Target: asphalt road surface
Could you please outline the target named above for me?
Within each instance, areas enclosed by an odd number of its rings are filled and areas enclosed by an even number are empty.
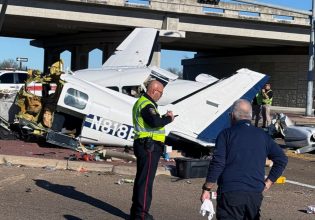
[[[130,177],[107,173],[84,173],[73,171],[67,171],[9,166],[2,165],[0,169],[0,219],[7,220],[25,220],[30,219],[34,220],[41,219],[45,220],[62,219],[74,220],[85,219],[104,219],[108,220],[121,219],[128,217],[131,200],[133,183],[115,184],[119,179]],[[308,205],[315,205],[315,157],[311,154],[311,158],[301,159],[290,157],[288,167],[283,175],[289,180],[311,185],[307,187],[289,183],[281,184],[276,184],[265,195],[262,207],[262,219],[270,219],[277,220],[315,219],[315,214],[307,214],[305,210]],[[156,178],[154,192],[154,197],[150,213],[158,220],[197,220],[208,219],[199,215],[201,186],[205,182],[203,178],[184,180],[180,180],[175,177],[161,175]]]

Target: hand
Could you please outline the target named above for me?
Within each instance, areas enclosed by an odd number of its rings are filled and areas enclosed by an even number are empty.
[[[209,199],[210,201],[210,191],[207,191],[203,190],[201,195],[200,198],[201,202],[203,203],[205,199]]]
[[[264,192],[268,191],[273,183],[270,179],[266,179],[265,181],[265,185],[264,189],[263,193]]]
[[[171,121],[175,120],[174,119],[174,116],[172,111],[167,111],[166,116],[170,116],[171,117]]]

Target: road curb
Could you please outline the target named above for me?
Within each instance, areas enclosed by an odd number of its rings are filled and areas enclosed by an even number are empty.
[[[117,174],[124,175],[128,175],[135,176],[136,174],[136,167],[134,166],[128,166],[118,165],[113,167],[113,172]],[[170,177],[171,173],[170,170],[167,170],[163,167],[158,167],[156,172],[156,176],[161,175],[169,175]]]
[[[15,165],[21,165],[29,167],[44,168],[52,170],[73,170],[77,171],[98,172],[111,172],[122,175],[126,175],[135,176],[136,174],[136,167],[134,166],[114,165],[101,163],[97,163],[80,161],[72,161],[53,159],[40,158],[23,156],[5,155],[0,155],[0,164]],[[163,167],[158,167],[156,175],[171,175],[169,170],[167,170]]]
[[[87,171],[108,172],[112,172],[113,168],[113,165],[106,164],[90,163],[78,161],[70,161],[64,160],[50,159],[38,158],[23,156],[4,155],[0,155],[0,164],[4,164],[21,165],[31,167],[43,168],[52,169],[70,170],[83,171]]]
[[[117,165],[113,167],[113,172],[117,174],[124,175],[128,175],[135,176],[136,174],[136,167],[134,166],[129,166]]]

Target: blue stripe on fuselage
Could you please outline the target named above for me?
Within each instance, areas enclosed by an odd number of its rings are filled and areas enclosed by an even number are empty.
[[[221,114],[218,118],[200,133],[197,138],[198,139],[209,142],[215,142],[215,140],[218,134],[224,129],[230,127],[231,124],[230,119],[228,114],[230,110],[230,106],[225,112]],[[269,76],[266,76],[262,79],[243,95],[241,98],[244,99],[251,101],[254,97],[261,89],[267,82],[269,80]]]

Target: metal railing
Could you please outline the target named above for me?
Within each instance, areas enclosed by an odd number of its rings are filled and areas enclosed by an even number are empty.
[[[309,15],[298,11],[291,11],[288,9],[285,10],[272,8],[271,7],[246,4],[233,3],[221,2],[217,5],[207,4],[201,3],[196,0],[68,0],[71,1],[80,1],[80,2],[97,4],[98,3],[104,5],[132,7],[137,8],[142,8],[150,10],[161,11],[176,13],[193,14],[197,15],[214,16],[237,19],[242,19],[255,20],[265,22],[270,22],[291,24],[309,26],[310,22]]]

